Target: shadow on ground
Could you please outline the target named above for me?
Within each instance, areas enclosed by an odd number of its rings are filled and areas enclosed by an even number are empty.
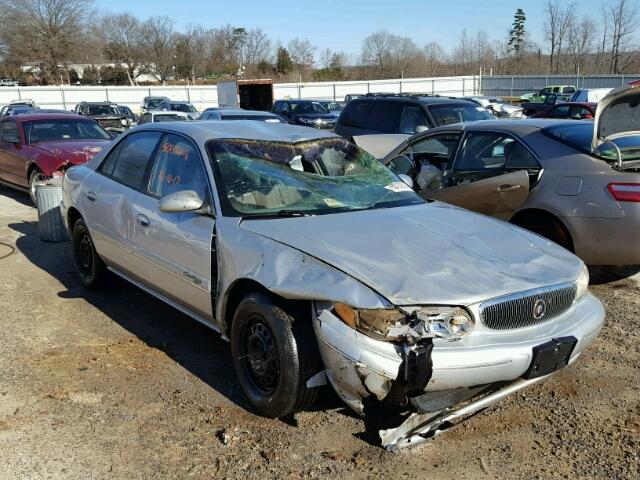
[[[31,200],[30,196],[26,191],[18,190],[13,189],[3,184],[0,184],[0,194],[17,202],[25,206],[31,207],[35,209],[35,207]]]
[[[82,298],[98,309],[149,346],[161,350],[187,370],[240,407],[247,410],[252,410],[235,378],[229,345],[218,334],[115,275],[111,274],[103,289],[99,291],[88,291],[77,280],[71,257],[70,242],[53,243],[45,242],[39,238],[37,222],[10,223],[9,227],[22,234],[16,241],[16,249],[36,266],[58,280],[66,288],[57,294],[62,298]],[[319,401],[312,407],[312,411],[344,407],[330,388],[322,388]],[[290,425],[296,425],[295,419],[282,419]]]

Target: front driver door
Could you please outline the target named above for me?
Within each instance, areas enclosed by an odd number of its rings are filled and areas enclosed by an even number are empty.
[[[204,167],[203,160],[195,144],[187,137],[171,133],[163,137],[144,189],[135,199],[133,209],[135,220],[132,239],[136,260],[142,281],[159,293],[208,321],[213,321],[212,298],[217,287],[212,280],[212,251],[215,221],[213,215],[200,212],[167,213],[160,211],[159,204],[162,197],[172,193],[187,190],[195,191],[204,201],[204,205],[213,213],[212,194]]]
[[[541,169],[539,163],[523,144],[506,134],[490,132],[470,132],[465,135],[452,166],[445,173],[442,189],[421,192],[425,198],[438,200],[502,219],[509,219],[525,202],[530,190],[530,186],[534,186]]]

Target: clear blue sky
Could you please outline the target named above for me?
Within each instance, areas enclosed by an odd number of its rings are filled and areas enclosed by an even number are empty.
[[[102,12],[128,12],[140,18],[146,18],[153,15],[167,15],[175,20],[179,29],[191,24],[199,24],[205,27],[215,27],[227,24],[249,28],[262,28],[274,42],[278,40],[285,44],[294,37],[306,37],[320,49],[328,48],[353,54],[359,54],[362,40],[370,33],[382,29],[411,38],[420,46],[432,41],[438,41],[448,52],[456,44],[463,27],[471,33],[483,28],[492,39],[504,39],[517,7],[523,8],[527,17],[527,27],[534,41],[541,42],[542,34],[544,0],[395,0],[222,0],[96,0],[96,6]],[[600,24],[600,7],[605,0],[577,0],[579,14],[590,14],[596,23]]]

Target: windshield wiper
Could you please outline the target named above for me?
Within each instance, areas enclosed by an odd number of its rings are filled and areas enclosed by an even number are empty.
[[[303,211],[283,209],[275,212],[271,212],[266,214],[262,214],[248,215],[243,218],[247,219],[263,219],[282,218],[301,217],[305,217],[312,216],[311,214]]]

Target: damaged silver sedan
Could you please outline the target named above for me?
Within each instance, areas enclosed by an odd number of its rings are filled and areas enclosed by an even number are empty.
[[[503,397],[543,379],[576,360],[597,335],[605,319],[602,305],[588,292],[588,275],[583,263],[568,251],[541,237],[514,226],[452,206],[422,199],[400,178],[356,146],[327,132],[283,124],[240,121],[144,125],[127,131],[88,164],[70,169],[65,176],[61,209],[72,239],[73,257],[81,284],[97,289],[108,269],[213,329],[230,341],[234,366],[243,391],[259,414],[281,418],[306,408],[314,401],[318,388],[328,382],[350,407],[361,414],[386,418],[380,432],[382,445],[391,451],[417,445]]]

